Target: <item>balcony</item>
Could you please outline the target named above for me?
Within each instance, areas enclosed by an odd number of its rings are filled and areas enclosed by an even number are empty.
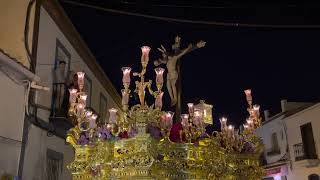
[[[52,101],[50,112],[49,122],[57,129],[64,132],[64,134],[71,128],[74,126],[68,117],[69,99],[69,87],[64,83],[54,83],[52,89]],[[99,119],[99,115],[94,109],[90,107],[86,107],[86,109],[90,109],[94,114],[98,115],[98,119]]]
[[[67,118],[68,106],[68,95],[69,97],[68,89],[67,85],[64,83],[54,83],[52,89],[52,99],[50,117],[54,118],[55,119],[59,118],[61,119],[65,119]]]
[[[312,156],[306,153],[305,152],[303,143],[299,143],[294,145],[293,146],[295,160],[298,164],[303,166],[310,167],[318,166],[320,162],[320,161],[316,156]]]
[[[295,161],[303,160],[307,158],[306,157],[304,151],[303,143],[299,143],[294,145],[293,146]]]
[[[52,95],[51,108],[49,120],[50,124],[54,125],[55,128],[58,128],[65,132],[69,130],[73,126],[71,122],[72,121],[69,121],[67,113],[68,113],[69,100],[69,96],[68,87],[65,83],[54,83],[52,87]]]

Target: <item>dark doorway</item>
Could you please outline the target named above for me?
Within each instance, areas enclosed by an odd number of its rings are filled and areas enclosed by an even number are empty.
[[[304,154],[306,159],[317,159],[316,149],[315,146],[313,134],[312,125],[311,123],[308,123],[301,126],[300,127],[301,131],[302,139],[304,150]]]

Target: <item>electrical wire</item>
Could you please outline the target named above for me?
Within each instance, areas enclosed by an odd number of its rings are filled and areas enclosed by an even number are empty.
[[[214,21],[205,21],[193,20],[183,19],[173,18],[158,16],[150,15],[146,14],[129,12],[125,11],[112,9],[83,3],[76,2],[68,0],[60,0],[63,2],[69,4],[83,7],[90,8],[107,12],[112,13],[125,15],[132,16],[140,17],[157,20],[170,22],[185,23],[195,24],[210,25],[218,26],[235,27],[257,28],[267,28],[288,29],[320,29],[320,25],[287,25],[265,24],[257,24],[241,23],[237,23]]]
[[[242,6],[238,4],[236,5],[232,5],[235,3],[228,1],[230,2],[222,1],[216,1],[217,4],[222,4],[220,5],[213,6],[211,5],[188,5],[170,4],[148,4],[148,6],[157,7],[176,8],[181,8],[200,9],[241,9],[253,7],[254,6]],[[287,8],[296,7],[296,5],[290,4],[281,4],[281,6],[273,6],[265,4],[258,3],[256,4],[255,4],[254,8],[278,8],[282,7]],[[140,5],[136,2],[133,2],[123,1],[122,4],[127,5]],[[209,3],[213,3],[212,1]]]
[[[28,6],[27,5],[27,10],[25,22],[24,37],[24,44],[26,49],[28,60],[30,64],[32,70],[36,70],[35,69],[32,58],[32,54],[28,43],[29,37],[29,30],[30,20],[30,16],[33,4],[35,3],[35,0],[30,0]]]

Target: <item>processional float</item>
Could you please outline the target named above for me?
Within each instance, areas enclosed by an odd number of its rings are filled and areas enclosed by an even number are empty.
[[[86,100],[87,96],[84,91],[84,72],[77,72],[79,89],[70,89],[70,106],[68,114],[75,126],[68,131],[66,141],[72,145],[75,151],[74,160],[66,167],[71,171],[73,180],[110,179],[216,179],[231,180],[250,179],[254,180],[259,179],[263,176],[264,172],[260,164],[260,156],[263,150],[263,145],[260,139],[253,134],[254,130],[260,126],[261,120],[259,112],[259,105],[253,105],[252,101],[251,90],[245,90],[248,107],[249,116],[241,131],[227,124],[227,118],[221,118],[221,131],[216,131],[211,134],[206,133],[206,126],[213,123],[212,112],[212,106],[202,101],[198,104],[188,103],[188,114],[182,114],[180,123],[173,124],[174,113],[162,111],[162,97],[163,77],[165,70],[158,66],[155,70],[156,78],[155,85],[156,89],[152,91],[152,81],[144,79],[149,60],[149,47],[143,45],[141,60],[142,69],[140,73],[132,73],[141,80],[135,82],[135,91],[138,95],[140,103],[129,107],[131,68],[127,67],[122,68],[123,74],[122,109],[109,108],[109,121],[98,121],[98,116],[86,108]],[[146,91],[154,97],[154,103],[148,105],[145,99]]]

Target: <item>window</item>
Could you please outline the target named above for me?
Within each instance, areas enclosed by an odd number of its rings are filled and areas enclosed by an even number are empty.
[[[272,156],[272,155],[276,155],[280,154],[280,150],[277,136],[277,133],[272,133],[271,136],[271,150],[270,148],[267,152],[267,155]]]
[[[301,126],[300,127],[301,132],[302,140],[304,151],[304,157],[307,159],[317,159],[316,149],[315,146],[313,134],[312,125],[311,123],[308,123]]]
[[[319,175],[315,174],[312,174],[308,176],[308,180],[320,180]]]
[[[55,54],[54,65],[52,69],[52,78],[53,86],[51,107],[52,111],[51,112],[51,116],[58,117],[65,117],[67,113],[68,103],[68,88],[66,84],[69,83],[71,77],[70,71],[70,67],[71,55],[61,42],[57,39],[56,42],[56,49]]]
[[[50,180],[58,180],[62,178],[63,162],[63,154],[50,149],[47,149],[47,179]]]
[[[272,143],[272,148],[274,151],[278,151],[279,150],[279,146],[278,142],[277,133],[272,133],[271,139]]]

